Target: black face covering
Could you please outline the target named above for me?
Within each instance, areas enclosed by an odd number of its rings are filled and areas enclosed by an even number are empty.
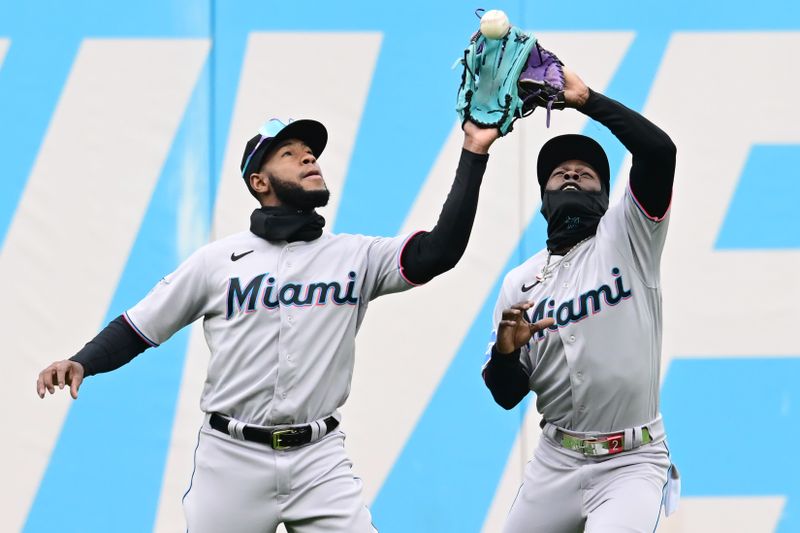
[[[593,192],[575,191],[544,191],[541,211],[548,223],[548,230],[547,248],[552,251],[559,251],[574,245],[584,239],[595,234],[600,219],[607,210],[609,202],[608,194],[604,191]]]
[[[282,206],[280,207],[262,207],[252,212],[250,231],[256,235],[270,241],[310,241],[320,237],[326,220],[314,210],[300,210],[296,208]]]

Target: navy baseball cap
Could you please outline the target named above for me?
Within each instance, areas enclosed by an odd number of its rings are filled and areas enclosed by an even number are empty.
[[[610,187],[610,173],[607,155],[599,143],[590,137],[577,134],[566,134],[552,138],[545,143],[539,153],[537,164],[537,175],[542,195],[549,178],[554,169],[564,162],[570,160],[580,160],[589,164],[598,173],[604,192],[609,193]]]
[[[240,166],[242,176],[249,187],[248,175],[259,172],[271,148],[288,139],[299,139],[308,145],[315,157],[319,157],[327,144],[328,134],[324,125],[317,121],[308,119],[290,120],[286,123],[274,118],[269,120],[258,130],[258,134],[247,142]]]

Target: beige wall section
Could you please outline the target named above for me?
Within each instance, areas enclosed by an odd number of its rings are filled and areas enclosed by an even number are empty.
[[[535,159],[524,153],[536,154],[543,143],[552,136],[581,130],[587,118],[578,112],[555,113],[550,130],[545,129],[542,110],[516,124],[515,131],[494,145],[482,187],[479,207],[469,246],[457,268],[426,285],[403,294],[381,298],[372,303],[358,340],[355,372],[351,396],[344,409],[344,428],[348,435],[348,449],[358,473],[364,478],[366,499],[370,502],[377,493],[485,300],[490,297],[490,290],[516,247],[522,230],[538,212],[539,196],[535,173]],[[632,38],[629,33],[544,33],[539,35],[543,45],[554,50],[592,85],[602,90],[613,75]],[[402,227],[402,232],[432,228],[451,185],[464,137],[456,123]],[[478,380],[482,354],[475,353],[475,375]],[[375,448],[375,435],[381,435],[380,452]],[[438,308],[445,320],[432,320]],[[589,46],[596,52],[591,55],[584,53]],[[386,336],[403,342],[386,342]],[[491,324],[486,324],[487,339]]]
[[[376,33],[288,33],[251,33],[245,56],[215,210],[213,239],[247,229],[250,213],[257,205],[246,189],[238,172],[243,146],[265,120],[270,117],[317,118],[329,129],[329,144],[320,161],[326,181],[332,193],[330,205],[323,209],[328,228],[333,227],[335,217],[381,42],[381,35]],[[208,351],[202,332],[202,325],[198,321],[192,328],[161,493],[155,531],[164,533],[182,530],[184,523],[181,500],[191,477],[196,436],[202,417],[198,404],[207,369]],[[314,61],[314,79],[298,85],[298,65],[305,65]],[[338,60],[325,63],[318,63],[320,49]],[[278,46],[283,52],[279,57],[273,53]],[[319,88],[320,80],[325,80],[325,91]]]
[[[0,403],[24,414],[26,421],[12,439],[0,439],[0,454],[15,461],[15,475],[0,480],[0,497],[5,505],[0,521],[1,531],[16,531],[22,526],[71,402],[65,392],[40,400],[33,389],[37,373],[49,363],[72,354],[97,332],[101,325],[184,111],[205,60],[209,46],[206,40],[88,40],[82,43],[10,227],[0,261],[0,289],[4,305],[0,306],[0,330],[6,354],[14,354],[15,374],[25,378],[10,380],[0,390]],[[37,320],[19,320],[20,316],[37,317]]]
[[[294,33],[252,33],[249,37],[224,158],[213,226],[213,240],[249,228],[249,214],[259,205],[245,188],[239,168],[245,144],[268,118],[313,118],[323,123],[329,131],[328,145],[320,160],[323,175],[331,193],[330,205],[320,211],[326,218],[328,228],[332,228],[378,54],[382,37],[380,33]],[[334,60],[320,61],[320,50]]]

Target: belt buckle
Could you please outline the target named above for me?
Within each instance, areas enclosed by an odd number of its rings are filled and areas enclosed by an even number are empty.
[[[584,455],[595,456],[615,454],[624,451],[624,433],[608,435],[602,437],[586,439],[583,442],[582,451]]]
[[[292,447],[291,445],[286,445],[284,446],[281,442],[282,437],[298,433],[298,430],[290,428],[286,429],[272,431],[272,448],[276,450],[284,450],[288,449]]]

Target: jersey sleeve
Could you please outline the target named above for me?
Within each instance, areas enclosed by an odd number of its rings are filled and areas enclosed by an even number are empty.
[[[205,314],[208,298],[206,271],[204,257],[205,249],[201,249],[191,256],[173,272],[162,278],[146,296],[123,315],[134,330],[150,345],[157,346],[169,339],[176,332]]]
[[[660,273],[660,261],[666,238],[669,220],[669,210],[661,217],[651,216],[636,199],[634,194],[628,184],[621,201],[611,207],[603,218],[598,234],[602,233],[616,241],[617,246],[625,255],[629,255],[634,267],[641,277],[646,286],[653,288],[658,286]]]
[[[367,271],[362,292],[371,300],[383,295],[404,291],[417,285],[405,278],[400,261],[401,255],[405,246],[414,234],[389,238],[385,237],[373,237],[367,248]]]
[[[661,257],[665,242],[669,221],[669,209],[660,217],[650,215],[637,200],[629,184],[626,188],[623,202],[628,240],[636,262],[646,284],[651,287],[657,286],[659,278]]]

